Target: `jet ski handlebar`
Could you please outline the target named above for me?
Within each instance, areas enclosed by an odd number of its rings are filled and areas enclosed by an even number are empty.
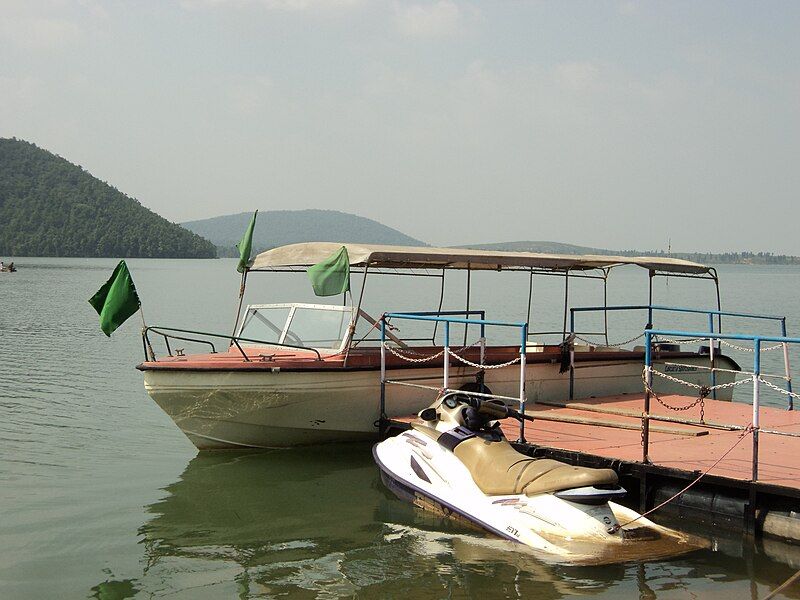
[[[458,393],[446,394],[457,401],[472,407],[479,413],[498,420],[510,417],[521,421],[522,420],[534,421],[533,417],[522,413],[512,408],[497,400],[489,400],[466,394],[462,392]]]

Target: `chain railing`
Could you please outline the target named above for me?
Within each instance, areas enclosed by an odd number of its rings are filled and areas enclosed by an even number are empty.
[[[432,361],[444,355],[444,348],[435,354],[429,354],[421,353],[405,348],[401,351],[387,342],[383,343],[389,351],[396,357],[411,363],[423,363]],[[485,343],[484,338],[480,338],[470,345],[466,345],[458,349],[450,349],[451,355],[463,361],[459,355],[470,349]],[[476,366],[472,363],[467,363],[473,366]],[[492,368],[490,365],[484,368]]]
[[[444,349],[434,354],[429,355],[406,350],[406,353],[402,353],[385,341],[383,345],[387,350],[395,356],[410,363],[423,363],[430,362],[444,355]],[[411,356],[412,354],[417,357]]]
[[[745,352],[752,353],[755,351],[751,348],[746,347],[731,343],[725,340],[720,340],[721,344],[734,349]],[[779,349],[781,349],[785,346],[782,344],[776,344],[776,345],[764,348],[761,349],[761,352],[766,352],[773,351]]]
[[[777,322],[780,327],[780,335],[786,337],[786,316],[727,311],[708,309],[658,305],[608,305],[601,306],[574,307],[570,308],[570,333],[576,333],[575,322],[577,313],[601,312],[605,315],[610,312],[629,311],[647,311],[647,319],[645,329],[652,329],[654,321],[654,314],[661,312],[704,315],[708,318],[709,333],[721,333],[721,317],[739,318]],[[709,336],[703,335],[694,340],[683,340],[683,343],[707,340]],[[608,337],[607,320],[604,332],[598,334]],[[606,344],[606,346],[615,346],[619,344]],[[714,322],[715,318],[717,322],[716,329]],[[668,340],[659,340],[664,343]],[[638,337],[629,341],[635,341]]]
[[[503,368],[519,363],[520,367],[519,386],[519,411],[524,414],[526,405],[525,373],[526,367],[527,323],[492,321],[483,318],[477,319],[465,318],[426,312],[424,313],[386,313],[380,319],[381,345],[381,373],[380,418],[381,427],[387,422],[386,407],[386,385],[401,385],[431,389],[439,392],[458,391],[450,389],[450,364],[452,359],[477,369],[481,372],[490,369]],[[403,320],[431,322],[443,325],[444,344],[441,351],[431,355],[420,355],[407,349],[400,351],[387,344],[387,330],[390,320]],[[400,379],[388,379],[387,374],[387,352],[407,362],[414,363],[426,363],[442,357],[442,387],[425,386]],[[505,363],[497,364],[486,363],[486,327],[508,327],[520,329],[519,356]],[[450,328],[452,324],[479,327],[480,337],[476,343],[456,349],[450,347]],[[473,362],[462,355],[477,345],[480,349],[479,354],[479,362]],[[519,441],[525,442],[524,419],[520,424]],[[480,394],[487,397],[501,399],[508,397],[491,394]]]
[[[800,437],[798,433],[760,428],[760,392],[762,384],[789,397],[788,409],[793,410],[793,400],[800,396],[792,391],[791,376],[786,358],[786,376],[779,376],[762,373],[761,354],[777,346],[762,347],[764,343],[775,343],[784,350],[784,356],[788,358],[788,345],[793,344],[800,344],[800,338],[792,338],[784,336],[765,336],[738,334],[705,333],[649,329],[645,331],[645,365],[642,374],[645,392],[642,419],[642,460],[649,463],[649,424],[651,420],[666,420],[650,412],[650,401],[652,397],[660,404],[671,411],[685,411],[696,406],[700,405],[700,422],[680,421],[692,425],[705,425],[705,398],[715,389],[731,388],[751,382],[753,388],[752,403],[752,421],[747,427],[730,425],[727,429],[747,429],[752,431],[752,481],[758,481],[758,454],[760,433]],[[653,346],[654,338],[668,336],[678,339],[700,337],[720,342],[733,340],[741,342],[748,341],[752,343],[752,348],[747,348],[754,356],[752,371],[742,371],[736,374],[731,382],[705,386],[661,372],[653,368]],[[663,400],[653,389],[653,379],[654,375],[676,384],[697,390],[698,394],[697,400],[682,406],[671,405]],[[782,388],[770,381],[771,377],[785,379],[786,389]],[[721,371],[730,372],[730,369],[715,369],[711,367],[710,372]],[[736,379],[737,374],[746,375],[746,379]]]
[[[602,346],[607,347],[618,348],[629,344],[643,338],[645,333],[643,333],[621,342],[612,343],[608,342],[603,343]],[[575,339],[577,339],[591,345],[593,344],[597,345],[597,342],[588,339],[581,336],[577,334],[574,334]]]

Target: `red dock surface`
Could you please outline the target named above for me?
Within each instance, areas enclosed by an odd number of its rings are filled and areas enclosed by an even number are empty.
[[[525,424],[525,440],[531,444],[632,462],[642,461],[641,415],[643,406],[643,395],[623,395],[582,400],[556,405],[538,404],[527,412],[540,419]],[[743,432],[655,421],[650,421],[649,456],[652,464],[689,472],[706,470],[736,444]],[[759,483],[800,490],[800,438],[770,434],[762,431],[759,437]],[[752,435],[746,434],[744,439],[717,465],[711,470],[709,474],[749,482],[752,474]],[[746,404],[706,399],[703,406],[705,423],[746,426],[752,423],[752,407]],[[800,412],[761,407],[760,414],[760,428],[800,434]],[[700,421],[700,405],[681,411],[674,411],[661,406],[654,397],[651,401],[651,414],[695,421]],[[660,398],[673,407],[687,406],[697,399],[684,396],[671,395]],[[508,440],[517,440],[520,426],[508,418],[501,424]],[[411,416],[397,421],[410,422]]]

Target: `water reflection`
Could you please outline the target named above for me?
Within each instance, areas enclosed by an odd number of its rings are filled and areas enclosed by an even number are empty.
[[[192,591],[192,597],[217,596],[224,590],[245,598],[265,597],[289,592],[321,597],[398,594],[402,589],[417,597],[455,597],[464,592],[497,591],[499,586],[510,597],[536,592],[544,597],[562,597],[586,583],[561,580],[548,566],[515,553],[508,543],[431,516],[399,501],[384,490],[367,446],[358,444],[255,453],[204,453],[192,459],[178,481],[166,488],[167,496],[147,508],[153,516],[139,531],[144,538],[146,565],[143,580],[168,585],[172,592]]]
[[[395,499],[382,485],[367,445],[358,444],[251,453],[227,452],[201,454],[190,461],[180,479],[166,488],[167,496],[146,508],[153,517],[140,528],[145,550],[145,569],[136,585],[156,595],[168,594],[176,598],[266,598],[284,595],[320,598],[369,597],[459,598],[463,597],[558,598],[580,595],[648,598],[725,593],[740,597],[759,597],[793,572],[791,567],[773,561],[795,562],[798,552],[769,540],[755,549],[733,539],[714,539],[713,548],[671,560],[636,564],[579,567],[547,564],[519,550],[518,546],[425,513]]]
[[[90,598],[98,600],[124,600],[135,597],[138,591],[139,591],[135,580],[125,579],[118,580],[111,578],[98,584],[91,589]],[[112,575],[110,571],[104,570],[108,575]]]

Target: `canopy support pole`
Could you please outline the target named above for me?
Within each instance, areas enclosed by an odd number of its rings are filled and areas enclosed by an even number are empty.
[[[604,316],[604,333],[605,343],[607,347],[609,343],[608,334],[608,296],[607,294],[608,290],[607,283],[610,270],[604,269],[603,288]],[[574,327],[573,330],[574,333]]]
[[[139,305],[139,312],[141,317],[142,323],[142,336],[144,341],[145,347],[145,351],[146,359],[151,361],[155,361],[155,355],[151,344],[146,334],[148,328],[147,327],[141,303]]]
[[[466,310],[465,315],[466,319],[469,319],[470,301],[471,279],[471,272],[470,265],[468,262],[467,266],[466,285]],[[468,339],[468,329],[469,325],[465,324],[464,336],[464,340],[463,345],[466,347]]]
[[[718,276],[716,269],[712,268],[709,271],[712,276],[715,286],[717,306],[717,310],[721,312],[721,297],[719,281]],[[718,333],[722,333],[721,326],[721,314],[717,314],[718,320],[717,327]]]
[[[565,269],[564,306],[563,326],[562,331],[562,343],[567,337],[567,317],[568,313],[569,293],[569,269]]]
[[[237,329],[241,310],[243,301],[243,297],[245,292],[248,269],[244,269],[242,273],[238,302],[233,330],[232,334],[232,338],[230,342],[229,347],[234,344],[233,338],[236,334]]]
[[[346,347],[345,356],[343,362],[343,367],[346,367],[352,342],[361,313],[362,304],[366,283],[369,265],[365,265],[364,270],[357,308],[352,322],[349,328],[348,334],[348,338],[346,342]],[[351,300],[352,298],[352,291],[351,293]]]
[[[645,329],[653,329],[653,279],[655,275],[654,270],[649,270],[648,273],[649,277],[648,296],[648,321],[646,325]]]
[[[527,317],[526,321],[528,325],[528,330],[530,329],[531,311],[532,304],[533,284],[533,276],[534,278],[533,268],[531,268],[529,278],[529,288],[527,310]]]
[[[439,302],[437,312],[437,316],[440,315],[442,310],[445,291],[445,270],[446,269],[442,268],[441,281],[441,286]],[[431,340],[431,344],[435,346],[435,338],[437,333],[438,327],[438,321],[435,322]]]

